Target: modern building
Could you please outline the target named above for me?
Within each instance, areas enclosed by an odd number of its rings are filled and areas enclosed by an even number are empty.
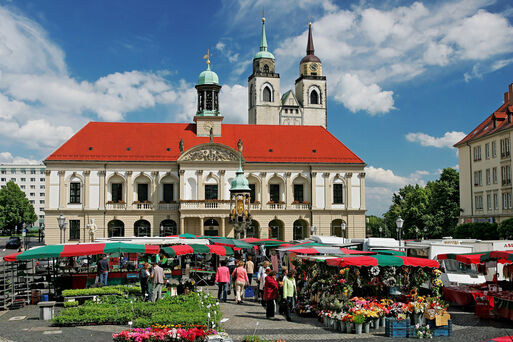
[[[499,108],[490,115],[463,139],[453,146],[458,147],[460,179],[460,203],[461,211],[460,222],[478,222],[482,221],[493,222],[500,222],[513,216],[511,172],[511,154],[510,150],[513,128],[512,118],[513,114],[513,84],[510,84],[508,90],[504,95],[504,101]]]
[[[46,183],[45,165],[19,164],[0,164],[0,187],[4,188],[9,181],[14,181],[25,194],[27,198],[34,208],[36,214],[39,220],[34,223],[34,226],[39,226],[44,223],[44,218]]]
[[[251,191],[251,208],[252,223],[247,236],[280,238],[286,240],[306,238],[311,234],[365,238],[365,163],[326,129],[326,78],[322,73],[322,63],[314,54],[312,33],[310,27],[306,55],[300,63],[300,72],[296,84],[296,93],[290,90],[280,97],[279,75],[275,71],[275,60],[267,45],[264,18],[260,48],[253,60],[253,72],[248,81],[249,94],[248,125],[223,124],[221,86],[218,76],[207,61],[207,69],[200,74],[197,85],[197,110],[193,123],[122,123],[90,122],[47,158],[46,235],[47,243],[90,241],[89,227],[92,220],[97,228],[95,237],[136,236],[164,236],[182,233],[205,235],[234,236],[233,228],[228,222],[230,203],[229,189],[236,172],[241,155]],[[57,218],[62,214],[66,218],[67,228],[61,239]]]

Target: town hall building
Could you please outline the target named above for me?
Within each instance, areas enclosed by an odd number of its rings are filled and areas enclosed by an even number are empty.
[[[186,233],[205,235],[234,236],[234,229],[229,223],[230,195],[229,190],[241,157],[251,192],[250,208],[252,221],[246,236],[287,240],[301,240],[313,234],[365,238],[365,163],[327,130],[326,79],[322,72],[322,61],[315,56],[311,24],[309,28],[306,56],[301,60],[294,90],[280,94],[280,78],[275,69],[275,58],[268,47],[263,18],[260,49],[253,58],[253,70],[248,79],[248,125],[223,123],[221,84],[207,59],[207,69],[200,74],[197,85],[197,110],[193,123],[152,123],[90,122],[60,147],[45,160],[46,170],[45,224],[47,244],[90,241],[90,229],[94,220],[95,237],[165,236]],[[66,218],[67,228],[62,236],[57,219],[61,214]]]

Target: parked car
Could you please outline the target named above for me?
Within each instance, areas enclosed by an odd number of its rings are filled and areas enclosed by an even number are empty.
[[[17,249],[21,247],[22,242],[20,238],[18,237],[10,237],[7,242],[5,248],[8,249]]]

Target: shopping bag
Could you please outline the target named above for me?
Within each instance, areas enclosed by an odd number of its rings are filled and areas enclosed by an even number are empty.
[[[244,297],[247,298],[255,297],[253,296],[255,295],[253,289],[253,288],[249,286],[249,287],[246,288],[245,291]]]

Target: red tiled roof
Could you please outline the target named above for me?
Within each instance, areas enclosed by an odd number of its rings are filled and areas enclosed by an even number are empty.
[[[175,161],[180,157],[179,146],[180,139],[184,139],[184,147],[186,151],[194,146],[209,142],[209,137],[197,137],[195,133],[195,124],[165,123],[124,123],[90,122],[47,158],[47,161]],[[237,143],[240,138],[243,142],[243,156],[247,162],[291,162],[314,163],[350,163],[363,164],[364,162],[324,128],[320,126],[241,125],[229,124],[222,124],[222,137],[215,137],[214,142],[226,145],[237,150]]]
[[[501,131],[509,128],[513,127],[513,123],[508,123],[507,116],[507,112],[513,113],[513,107],[507,103],[505,103],[489,116],[479,125],[463,139],[454,145],[455,148],[463,144]],[[494,118],[496,123],[494,128]]]

